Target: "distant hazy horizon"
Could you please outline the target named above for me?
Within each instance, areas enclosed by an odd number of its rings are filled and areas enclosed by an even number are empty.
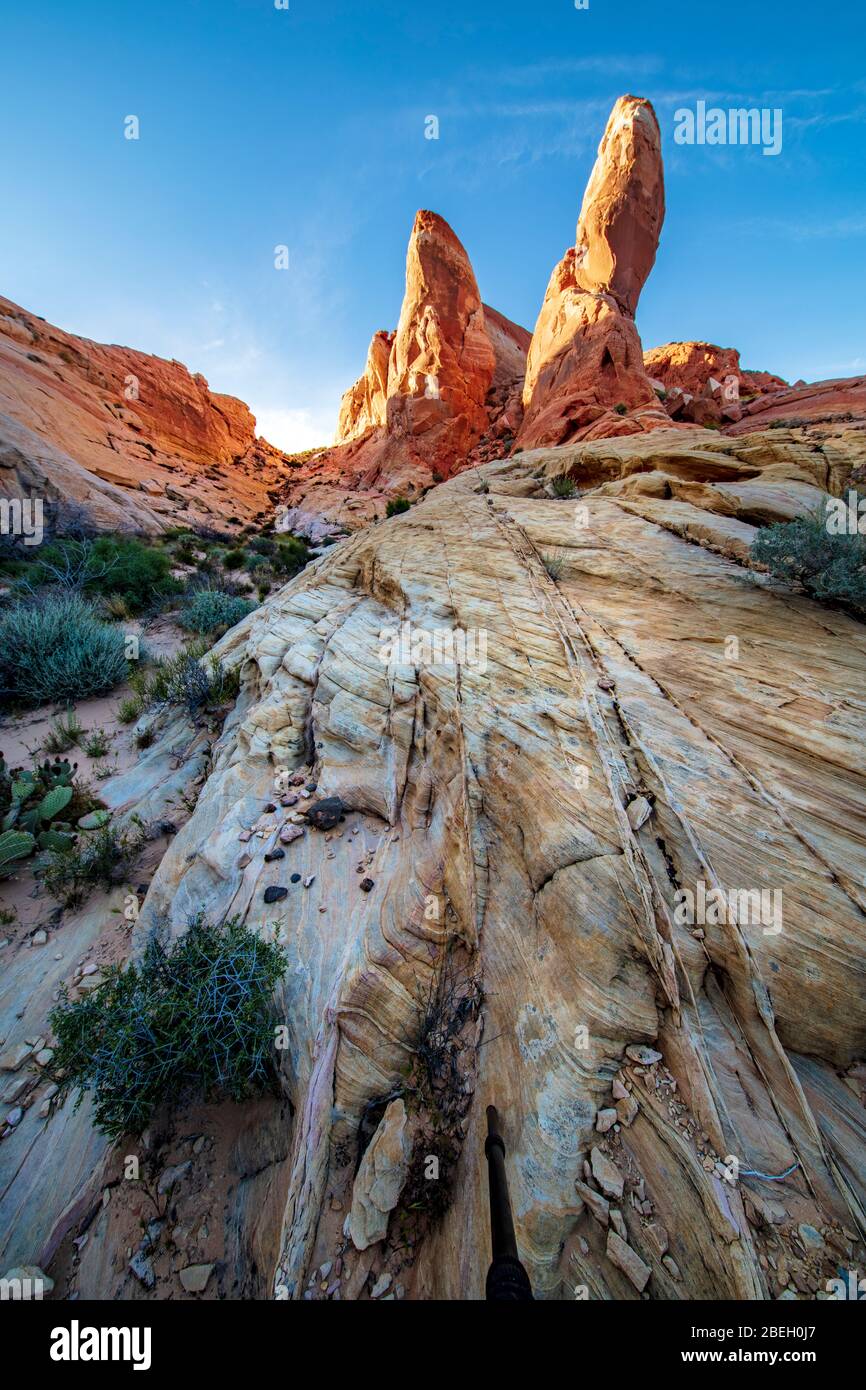
[[[331,442],[342,392],[360,375],[373,331],[396,326],[402,294],[406,245],[417,208],[430,207],[448,220],[468,251],[484,301],[532,331],[551,270],[573,238],[580,203],[610,108],[625,91],[651,99],[662,127],[668,210],[656,262],[636,317],[645,349],[671,340],[699,339],[739,348],[744,366],[807,380],[866,372],[866,226],[864,16],[853,3],[834,6],[830,25],[801,0],[765,3],[746,19],[674,1],[663,7],[592,0],[585,11],[566,0],[537,4],[444,1],[421,11],[390,0],[375,4],[293,0],[285,11],[269,0],[155,0],[143,10],[93,0],[76,7],[49,0],[3,19],[8,63],[0,96],[0,173],[8,202],[0,231],[0,292],[68,331],[181,360],[218,390],[247,401],[265,438],[289,450]],[[759,146],[682,145],[674,142],[675,112],[698,104],[782,111],[782,149],[768,158]],[[275,246],[288,246],[289,269],[274,269]],[[138,140],[124,138],[129,116],[139,119]],[[439,139],[426,139],[435,115]]]

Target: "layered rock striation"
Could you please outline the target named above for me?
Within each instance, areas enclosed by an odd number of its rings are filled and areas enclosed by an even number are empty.
[[[865,462],[863,431],[841,428],[821,443],[784,429],[737,438],[685,427],[526,453],[451,479],[403,516],[342,541],[218,642],[216,656],[241,672],[241,695],[216,747],[197,806],[162,860],[136,926],[136,950],[157,930],[182,933],[191,914],[234,915],[283,941],[290,957],[279,1000],[290,1043],[280,1054],[285,1095],[295,1113],[289,1150],[273,1186],[285,1196],[269,1279],[277,1297],[361,1297],[399,1287],[406,1297],[482,1298],[489,1244],[483,1150],[485,1105],[495,1102],[504,1120],[517,1239],[537,1297],[736,1298],[808,1297],[863,1258],[866,995],[863,956],[866,784],[860,703],[866,653],[863,623],[797,595],[753,568],[749,550],[758,523],[808,514]],[[311,794],[276,806],[287,773],[317,798],[339,797],[343,819],[324,831],[303,816]],[[429,1153],[451,1156],[441,1218],[412,1225],[433,1199],[423,1174]],[[447,1045],[449,1087],[432,1101],[421,1060]],[[169,739],[174,779],[185,775],[177,731],[155,726],[153,759]],[[579,499],[555,497],[560,477],[577,483]],[[289,890],[277,907],[264,896],[273,884]],[[55,1162],[79,1171],[59,1145]],[[102,1258],[92,1241],[80,1265]]]

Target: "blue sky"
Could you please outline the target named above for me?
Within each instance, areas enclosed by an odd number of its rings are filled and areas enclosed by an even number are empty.
[[[808,379],[866,372],[866,87],[864,6],[851,0],[824,7],[797,0],[711,6],[680,0],[591,0],[583,11],[570,0],[289,0],[288,11],[267,0],[40,1],[2,13],[0,292],[70,331],[176,358],[251,405],[265,434],[284,447],[305,447],[331,439],[341,392],[359,375],[373,330],[397,325],[408,236],[417,207],[430,207],[447,218],[467,248],[485,301],[532,329],[553,264],[573,240],[579,205],[611,104],[625,91],[651,98],[662,123],[668,210],[659,255],[639,307],[638,324],[646,347],[683,337],[740,347],[744,365]],[[717,106],[781,107],[783,152],[766,158],[760,148],[674,145],[674,110],[702,99]],[[274,270],[274,246],[289,246],[289,271]],[[123,138],[127,115],[139,116],[140,140]],[[424,139],[426,115],[439,117],[440,140]]]

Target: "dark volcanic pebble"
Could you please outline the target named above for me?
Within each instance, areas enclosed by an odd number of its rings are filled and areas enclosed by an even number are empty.
[[[264,902],[268,904],[274,903],[283,899],[287,896],[288,892],[287,888],[280,886],[269,886],[264,893]]]
[[[309,823],[319,830],[327,831],[333,829],[339,824],[345,809],[340,797],[329,797],[315,802],[307,809],[306,814]]]
[[[297,873],[293,873],[291,876],[291,882],[296,883],[300,881],[301,875]]]
[[[369,878],[364,878],[360,883],[359,888],[360,886],[361,891],[370,892],[375,885],[373,880]]]
[[[285,858],[285,852],[282,848],[278,848],[265,854],[264,859],[265,862],[271,862],[275,860],[279,860]]]

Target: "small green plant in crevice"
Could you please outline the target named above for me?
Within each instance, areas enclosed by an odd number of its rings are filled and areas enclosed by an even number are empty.
[[[399,496],[388,501],[386,505],[386,517],[392,517],[407,512],[412,505],[409,499]]]
[[[239,622],[254,610],[255,605],[248,600],[218,589],[204,588],[194,593],[181,608],[179,615],[179,623],[189,631],[202,635],[222,633]]]
[[[71,1002],[65,992],[48,1019],[56,1041],[50,1071],[60,1088],[60,1100],[77,1091],[76,1105],[92,1092],[96,1126],[111,1139],[142,1133],[159,1107],[202,1097],[242,1100],[276,1084],[274,1029],[277,1019],[272,996],[288,962],[281,946],[261,939],[237,918],[213,925],[202,913],[190,921],[185,934],[168,947],[156,936],[151,940],[140,963],[110,968],[103,983],[87,997]]]
[[[616,413],[622,416],[626,415],[628,412],[628,408],[626,404],[622,402],[618,402],[613,408]]]
[[[564,572],[566,561],[566,556],[564,552],[560,551],[545,552],[541,557],[543,566],[551,579],[555,582],[559,580]]]
[[[563,499],[573,498],[577,490],[576,485],[573,479],[566,475],[555,478],[552,483],[552,490],[555,497]]]
[[[810,596],[822,601],[846,605],[862,616],[866,611],[866,539],[858,534],[834,534],[828,531],[824,517],[820,514],[763,527],[751,546],[752,559],[767,567],[771,574],[789,584],[801,586]]]
[[[128,673],[124,633],[98,618],[91,606],[77,595],[51,595],[38,602],[16,603],[0,613],[0,694],[21,705],[34,705],[50,701],[65,703],[104,693],[122,682]]]
[[[65,909],[72,909],[81,905],[98,886],[106,891],[124,881],[148,838],[147,827],[135,816],[127,824],[101,823],[91,830],[81,832],[73,844],[63,848],[49,849],[39,863],[38,874],[46,890]]]

